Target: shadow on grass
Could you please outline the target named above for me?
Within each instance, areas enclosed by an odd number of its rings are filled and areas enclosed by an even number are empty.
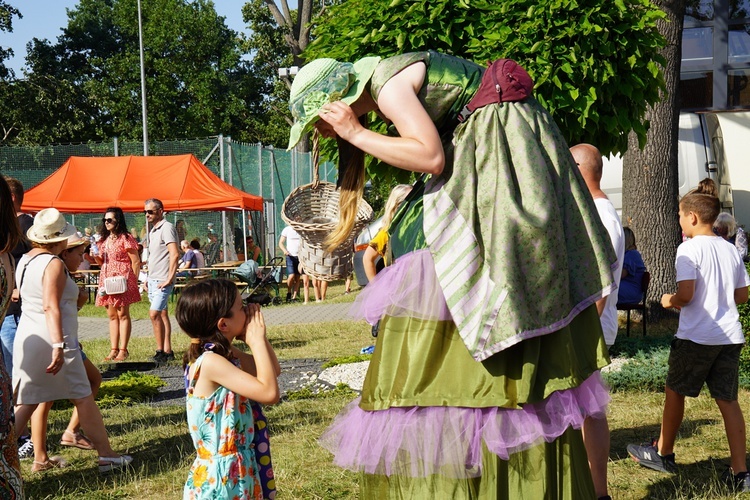
[[[643,444],[648,442],[653,438],[658,438],[660,431],[660,422],[659,424],[628,428],[615,429],[611,430],[610,439],[610,460],[617,460],[629,458],[626,448],[628,444]],[[679,441],[697,435],[702,427],[716,424],[717,420],[713,419],[685,419],[681,425],[676,444],[679,448]]]
[[[305,340],[290,340],[276,339],[271,341],[272,347],[276,350],[297,348],[306,346],[309,342]]]
[[[106,425],[110,436],[125,436],[129,433],[140,433],[159,426],[178,426],[184,428],[184,432],[174,436],[151,439],[127,451],[133,458],[133,462],[127,470],[116,471],[106,474],[100,474],[97,465],[96,452],[82,452],[70,457],[70,467],[40,474],[28,473],[24,474],[24,485],[27,498],[84,498],[88,499],[103,498],[132,498],[132,489],[128,485],[183,468],[195,453],[185,422],[184,410],[176,409],[158,416],[138,418],[134,423],[114,424]],[[59,439],[58,434],[51,435],[50,440]]]
[[[680,464],[678,459],[679,470],[677,474],[664,474],[653,470],[654,482],[648,486],[646,497],[650,499],[697,498],[719,498],[726,497],[733,498],[734,494],[721,479],[722,474],[728,469],[729,456],[720,458],[713,458],[688,464]]]

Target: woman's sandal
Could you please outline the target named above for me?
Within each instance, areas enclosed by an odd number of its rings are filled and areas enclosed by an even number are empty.
[[[120,361],[124,361],[129,357],[129,353],[127,349],[125,348],[121,348],[123,349],[119,349],[119,353],[118,354],[114,360],[119,362]]]
[[[61,457],[57,456],[53,456],[48,458],[45,462],[41,462],[33,461],[31,469],[32,472],[41,472],[53,469],[68,467],[66,466],[70,465]]]
[[[104,361],[111,361],[117,357],[118,355],[119,350],[115,348],[111,348],[110,352],[108,356],[104,358]]]
[[[73,431],[65,430],[61,439],[60,444],[63,446],[74,447],[85,450],[94,450],[95,448],[92,441],[84,435],[79,431],[74,433]]]
[[[118,457],[103,457],[99,456],[98,468],[100,473],[104,473],[128,466],[133,460],[131,456],[127,455],[122,455]]]

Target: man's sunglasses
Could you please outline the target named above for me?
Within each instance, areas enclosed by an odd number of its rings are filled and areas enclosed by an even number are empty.
[[[157,210],[144,210],[144,214],[153,215],[160,209],[155,209]]]

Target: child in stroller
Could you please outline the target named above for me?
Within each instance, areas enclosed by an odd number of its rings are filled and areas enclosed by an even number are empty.
[[[277,305],[282,303],[282,299],[279,295],[279,284],[281,281],[281,276],[283,259],[278,257],[271,260],[268,266],[264,266],[266,270],[265,275],[259,268],[258,264],[253,260],[249,260],[240,265],[232,274],[243,282],[247,284],[244,289],[240,292],[243,300],[247,303],[255,303],[265,306],[271,304]]]

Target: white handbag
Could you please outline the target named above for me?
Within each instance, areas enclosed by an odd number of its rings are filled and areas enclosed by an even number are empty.
[[[127,289],[127,281],[125,277],[121,276],[115,276],[113,277],[105,278],[104,283],[104,290],[107,295],[115,295],[124,293]]]

